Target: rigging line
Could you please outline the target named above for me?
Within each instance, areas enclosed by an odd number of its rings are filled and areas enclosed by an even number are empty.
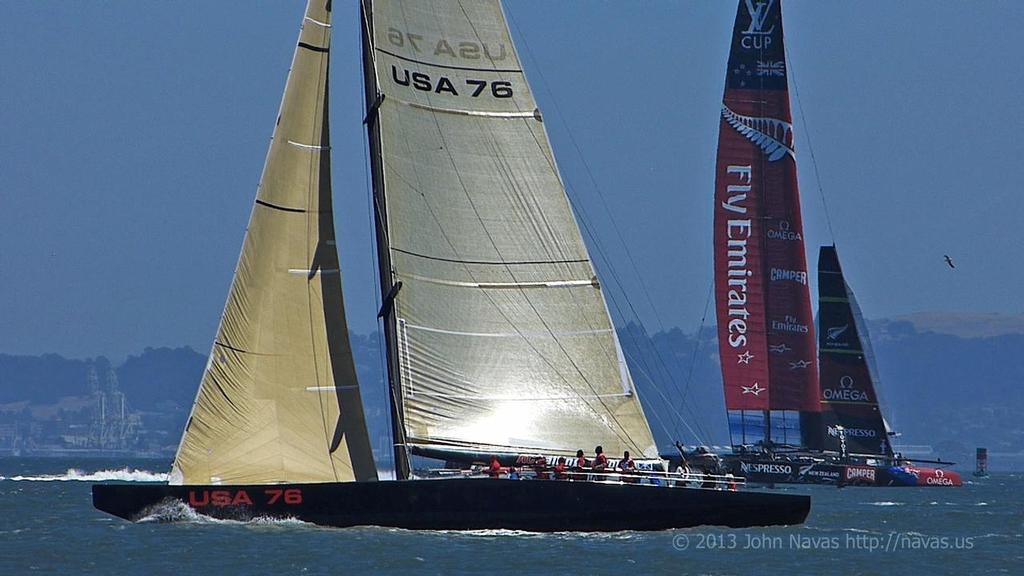
[[[670,438],[678,434],[678,426],[674,427],[674,430],[670,431],[668,427],[664,422],[658,410],[653,412],[655,418],[658,422],[665,434]],[[673,409],[673,412],[678,415],[671,402],[660,389],[659,387],[653,386],[654,389],[665,403],[668,406]],[[654,382],[650,375],[641,367],[637,365],[637,372],[654,385]],[[630,358],[630,354],[624,351],[623,354]],[[634,357],[634,362],[638,361]],[[691,433],[695,434],[691,429]]]
[[[521,290],[524,299],[531,308],[546,330],[551,333],[554,341],[558,346],[561,351],[570,362],[576,371],[591,390],[596,395],[597,391],[557,337],[554,336],[554,332],[545,320],[527,294]],[[465,195],[478,220],[482,223],[483,221],[464,182],[445,139],[436,112],[431,111],[431,116],[453,168]],[[618,426],[619,430],[612,429],[609,425],[609,429],[625,443],[631,445],[640,452],[644,450],[627,434],[625,428],[618,420],[605,402],[598,396],[598,400],[611,420]],[[568,381],[558,370],[533,344],[528,338],[522,336],[523,340],[545,363],[549,365],[558,376],[568,385],[569,389],[575,392],[585,404],[599,416],[601,415],[586,399],[584,396],[575,391]],[[493,299],[492,296],[485,291],[485,297],[490,301],[492,305],[502,316],[510,326],[518,332],[520,331]],[[431,212],[443,235],[448,242],[457,256],[458,252],[446,235],[440,225],[440,221],[433,212],[431,207]],[[481,39],[466,11],[464,6],[460,3],[460,7],[467,21],[473,30],[478,39]],[[484,231],[488,238],[491,244],[500,255],[496,244],[488,229],[484,226]],[[515,278],[514,272],[506,265],[506,269],[513,278]],[[473,276],[467,265],[467,272],[472,279]],[[430,96],[426,95],[429,103]],[[518,110],[518,104],[516,106]]]
[[[684,399],[689,390],[696,362],[696,357],[703,345],[702,335],[713,294],[714,284],[714,280],[712,280],[709,287],[705,303],[704,310],[696,337],[697,341],[691,359],[690,366],[685,383],[684,382],[683,395]]]
[[[585,215],[585,211],[581,208],[581,221],[587,234],[598,248],[598,252],[605,262],[606,269],[619,289],[620,293],[626,293],[620,278],[602,250],[600,241],[589,225],[588,219]],[[655,389],[658,394],[664,398],[665,394],[656,380],[650,376],[651,369],[645,356],[641,355],[640,357],[631,356],[637,369],[643,374]],[[645,347],[640,344],[640,339],[649,339],[645,328],[641,325],[639,330],[643,333],[639,335],[627,325],[624,329],[635,350],[642,351]],[[679,423],[683,423],[688,429],[689,427],[672,402],[666,402],[678,422],[675,422],[673,427],[677,434],[679,427]],[[626,315],[623,311],[618,298],[614,293],[609,293],[612,304],[619,318],[626,319]],[[658,416],[658,412],[654,410],[654,415]],[[695,437],[699,435],[691,430]],[[672,437],[672,433],[667,432],[668,436]]]
[[[590,219],[587,215],[582,203],[577,203],[580,215],[588,234],[594,242],[608,269],[637,321],[646,335],[647,331],[624,286],[609,258],[605,252],[603,244],[587,223]],[[606,212],[612,215],[604,196],[599,187],[579,146],[567,124],[555,98],[547,87],[547,83],[542,71],[537,70],[542,83],[551,98],[556,112],[563,124],[585,168],[591,182],[598,193]],[[643,282],[630,252],[614,219],[610,217],[614,229],[620,242],[624,247],[633,269],[643,288],[650,306],[657,316],[657,312]],[[671,373],[656,347],[651,346],[661,365],[662,371],[669,380],[673,380]],[[512,18],[513,23],[523,40],[524,45],[531,60],[536,61],[528,42],[517,22]],[[618,306],[616,298],[612,294],[612,299],[621,317],[626,318]],[[568,185],[569,189],[575,192],[574,186]],[[665,331],[662,324],[660,330]],[[677,362],[677,368],[682,371]]]
[[[654,314],[660,330],[665,333],[664,326],[660,319],[660,315],[640,274],[630,250],[617,224],[607,203],[606,198],[598,184],[580,147],[563,115],[556,99],[547,87],[547,83],[542,71],[537,67],[539,77],[550,97],[556,114],[562,123],[592,185],[597,193],[605,210],[609,215],[609,219],[620,243],[624,249],[633,271],[639,281],[640,286],[646,298],[648,305]],[[523,40],[523,44],[530,59],[536,63],[537,61],[524,34],[516,21],[510,14],[510,19]],[[629,307],[637,321],[646,333],[643,321],[638,314],[621,282],[617,282]],[[669,381],[674,380],[662,355],[653,342],[651,346]],[[608,265],[609,269],[613,269],[609,258],[604,254],[600,242],[597,242],[598,250]],[[677,369],[682,373],[682,368],[673,354],[673,359]],[[591,232],[590,236],[596,240],[596,236]],[[581,216],[585,214],[581,207]],[[699,422],[694,422],[701,429]],[[617,276],[613,271],[613,277]]]
[[[613,279],[618,286],[621,293],[625,294],[626,292],[621,281],[615,272],[610,260],[605,253],[602,245],[597,235],[590,229],[588,221],[590,220],[586,213],[585,209],[581,203],[572,204],[570,201],[569,207],[579,215],[579,220],[583,225],[584,230],[596,246],[600,257],[605,261],[606,265],[605,269],[610,271]],[[531,125],[527,123],[528,129],[535,144],[547,161],[552,172],[563,186],[568,188],[571,191],[575,191],[571,185],[567,185],[562,180],[554,160],[553,155],[550,157],[544,152],[545,148],[538,139],[537,135],[533,130]],[[620,318],[627,318],[623,312],[614,293],[608,293],[614,307]],[[520,36],[523,37],[524,44],[532,60],[537,61],[533,57],[525,37],[520,30]],[[637,335],[629,331],[629,335],[635,347],[640,348],[637,344]],[[518,31],[518,25],[509,13],[510,18]],[[642,359],[642,361],[646,367],[646,358]],[[476,39],[481,40],[478,33]],[[541,75],[542,82],[544,82],[543,76]],[[521,110],[516,102],[516,107]],[[465,14],[464,7],[462,12]],[[613,361],[618,362],[617,358]],[[476,33],[475,26],[474,33]]]
[[[808,151],[811,159],[817,187],[830,236],[833,245],[836,245],[836,240],[829,209],[826,200],[813,147],[811,142],[811,138],[798,89],[797,80],[793,69],[788,47],[785,48],[787,66],[789,75],[793,83],[794,95],[797,102],[801,122],[807,143]]]

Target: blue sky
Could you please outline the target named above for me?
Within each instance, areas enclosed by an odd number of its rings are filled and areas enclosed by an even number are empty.
[[[213,336],[239,250],[301,18],[299,2],[39,2],[0,2],[0,353],[125,356],[146,346],[188,345],[205,352]],[[1024,90],[1024,69],[1020,62],[1024,4],[1004,2],[785,2],[787,43],[804,114],[794,101],[798,161],[811,266],[819,243],[831,243],[807,143],[809,135],[845,270],[868,317],[886,317],[920,311],[1024,312],[1018,213],[1023,177],[1019,96]],[[515,0],[506,4],[521,57],[539,101],[571,198],[601,245],[588,238],[606,286],[627,306],[607,270],[609,262],[647,327],[697,330],[711,280],[711,228],[714,156],[734,2],[560,2]],[[336,2],[332,74],[332,116],[336,218],[350,324],[358,332],[374,330],[377,311],[369,215],[356,2]],[[941,259],[948,252],[958,263],[954,272]]]

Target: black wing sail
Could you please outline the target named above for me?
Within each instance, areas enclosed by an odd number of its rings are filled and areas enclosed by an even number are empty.
[[[846,282],[834,246],[822,246],[819,255],[819,352],[821,400],[823,407],[820,447],[825,450],[855,454],[892,455],[887,426],[881,413],[875,386],[875,373],[871,365],[871,357],[867,333],[852,291]]]

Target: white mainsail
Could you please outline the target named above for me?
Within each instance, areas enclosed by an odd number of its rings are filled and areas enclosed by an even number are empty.
[[[328,118],[328,81],[331,28],[330,0],[309,1],[243,247],[219,328],[193,409],[172,467],[171,484],[237,484],[371,480],[377,479],[345,322],[332,212]]]
[[[498,1],[382,0],[363,4],[370,129],[384,292],[388,295],[383,312],[390,354],[392,386],[398,406],[397,442],[412,446],[515,452],[571,453],[601,444],[608,453],[657,457],[656,447],[614,332],[599,283],[564,190],[544,127]]]

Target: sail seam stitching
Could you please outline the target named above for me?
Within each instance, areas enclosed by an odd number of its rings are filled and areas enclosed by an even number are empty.
[[[551,335],[558,336],[570,336],[609,333],[614,330],[610,328],[604,329],[573,331],[568,331],[549,333],[548,332],[542,333],[516,333],[504,332],[494,333],[472,332],[449,330],[419,325],[407,324],[407,328],[445,334],[484,337],[513,337],[528,336],[539,337]]]
[[[468,264],[493,265],[525,265],[554,264],[587,263],[589,259],[546,260],[538,260],[532,261],[528,260],[520,261],[494,261],[472,260],[464,260],[447,258],[422,254],[398,248],[391,247],[391,250],[405,254],[422,258],[455,263]]]
[[[397,100],[401,103],[414,108],[421,109],[433,112],[480,117],[503,118],[535,118],[540,119],[539,110],[536,109],[532,112],[501,112],[483,111],[463,109],[457,109],[437,107],[403,100]]]
[[[478,395],[454,394],[448,394],[433,392],[428,392],[418,391],[415,395],[424,396],[428,396],[437,398],[454,399],[479,400],[498,401],[539,401],[562,400],[574,400],[582,398],[602,398],[625,397],[630,395],[624,393],[602,394],[589,394],[538,396],[534,397],[512,396]]]
[[[469,282],[446,280],[426,277],[417,275],[399,273],[413,279],[431,283],[461,287],[492,289],[548,288],[561,288],[566,287],[589,286],[597,287],[598,283],[594,279],[582,280],[561,280],[545,281],[523,282]]]
[[[489,72],[496,73],[523,73],[522,69],[494,69],[448,65],[435,63],[404,57],[378,47],[374,47],[375,50],[401,60],[413,63],[426,65],[434,67],[449,69],[469,71]]]

